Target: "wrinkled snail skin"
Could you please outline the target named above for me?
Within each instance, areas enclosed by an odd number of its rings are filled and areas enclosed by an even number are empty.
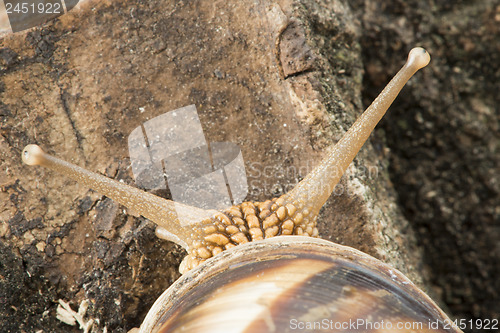
[[[317,215],[345,171],[402,88],[415,72],[429,64],[430,55],[423,48],[415,48],[410,51],[407,62],[375,100],[357,120],[336,145],[330,148],[322,162],[293,189],[281,197],[263,202],[245,202],[219,212],[180,205],[111,179],[85,170],[46,154],[37,145],[28,145],[22,152],[23,161],[30,165],[42,165],[74,179],[107,196],[156,223],[158,236],[174,241],[184,247],[188,252],[179,269],[184,275],[158,299],[141,326],[141,332],[208,332],[207,327],[214,332],[228,331],[235,332],[286,332],[290,327],[292,318],[302,322],[314,322],[319,318],[342,322],[355,318],[365,318],[375,323],[384,320],[396,324],[418,322],[427,325],[433,321],[441,322],[439,330],[427,329],[438,332],[461,332],[455,328],[444,330],[443,324],[448,318],[431,300],[400,273],[377,260],[355,250],[315,238],[318,234],[316,226]],[[415,330],[400,330],[395,326],[389,330],[387,326],[377,331],[392,332],[426,331],[426,326]],[[179,208],[190,214],[180,222],[176,212]],[[343,331],[334,329],[324,331]]]

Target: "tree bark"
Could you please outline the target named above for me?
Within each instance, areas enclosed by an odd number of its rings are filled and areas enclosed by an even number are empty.
[[[128,1],[91,1],[43,26],[4,37],[0,42],[0,324],[7,331],[68,331],[69,326],[56,319],[57,300],[69,301],[75,311],[83,300],[91,302],[86,318],[98,319],[97,328],[120,333],[139,326],[156,297],[179,277],[178,266],[185,253],[178,245],[155,238],[152,222],[126,214],[127,210],[104,197],[48,170],[22,165],[20,155],[25,144],[36,143],[53,155],[133,185],[126,139],[134,128],[168,111],[195,104],[208,142],[228,141],[240,146],[246,165],[249,188],[248,201],[263,200],[280,195],[309,173],[328,146],[335,143],[405,61],[407,51],[417,44],[429,49],[433,59],[430,66],[414,77],[347,172],[319,217],[320,237],[370,253],[405,273],[455,317],[491,319],[500,312],[499,281],[499,137],[499,69],[500,8],[485,0],[466,5],[433,4],[394,0],[381,4],[376,1],[258,1],[189,2],[132,0]]]

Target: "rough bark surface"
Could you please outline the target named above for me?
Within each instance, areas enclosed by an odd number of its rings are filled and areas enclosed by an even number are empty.
[[[56,319],[57,301],[66,300],[76,310],[83,299],[91,302],[85,318],[98,320],[97,328],[121,333],[139,325],[157,296],[179,277],[178,266],[185,254],[176,244],[156,239],[152,222],[125,214],[127,210],[95,192],[44,169],[21,165],[20,153],[26,144],[36,143],[52,154],[133,185],[126,140],[132,130],[147,120],[180,107],[195,103],[208,142],[229,141],[241,147],[246,164],[249,187],[248,200],[263,200],[283,193],[311,171],[327,146],[336,142],[402,64],[409,49],[417,44],[427,48],[433,58],[430,66],[414,77],[348,171],[323,210],[319,219],[321,237],[362,250],[396,267],[436,298],[453,318],[499,318],[500,203],[499,156],[500,7],[489,0],[453,4],[443,1],[425,2],[393,0],[382,4],[376,1],[231,1],[209,2],[133,0],[91,2],[39,28],[4,37],[0,42],[0,324],[3,332],[67,331],[72,328]]]

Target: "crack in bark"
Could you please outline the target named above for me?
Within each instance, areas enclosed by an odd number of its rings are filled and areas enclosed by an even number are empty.
[[[69,121],[75,135],[79,150],[83,153],[83,147],[82,145],[83,137],[79,130],[78,130],[74,120],[73,119],[71,115],[71,110],[69,106],[68,99],[69,95],[66,91],[65,89],[59,88],[61,89],[60,96],[61,104],[66,116]]]

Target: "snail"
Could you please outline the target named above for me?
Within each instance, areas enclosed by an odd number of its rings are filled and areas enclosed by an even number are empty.
[[[22,153],[22,161],[29,165],[40,165],[65,175],[107,196],[156,223],[158,237],[177,242],[189,252],[178,269],[184,274],[160,296],[150,310],[140,328],[140,332],[289,332],[293,331],[372,332],[461,332],[443,311],[423,292],[397,270],[362,252],[318,238],[316,220],[319,212],[343,174],[407,81],[431,60],[427,51],[419,47],[411,50],[406,63],[374,101],[345,134],[329,151],[321,163],[289,192],[280,197],[262,202],[244,202],[221,211],[205,210],[173,202],[81,168],[44,153],[37,145],[27,145]],[[179,210],[184,211],[182,222],[177,216]]]

